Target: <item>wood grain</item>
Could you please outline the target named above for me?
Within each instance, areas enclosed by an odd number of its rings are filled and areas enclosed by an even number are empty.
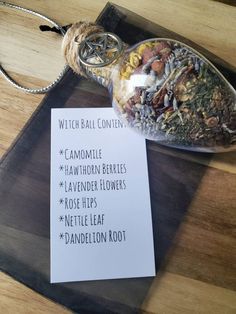
[[[236,303],[235,293],[230,290],[211,285],[195,280],[167,272],[163,273],[159,273],[152,286],[149,292],[149,295],[143,305],[143,313],[169,313],[173,314],[192,313],[224,313],[231,314],[235,313]]]
[[[0,80],[0,92],[1,96],[0,107],[0,154],[1,156],[6,152],[9,147],[14,141],[32,114],[38,106],[41,100],[45,96],[41,95],[30,95],[22,92],[15,89],[6,81],[1,77]],[[38,79],[33,78],[29,76],[22,75],[12,72],[9,73],[17,79],[27,84],[27,86],[32,86],[36,82],[40,84],[45,84],[45,81]]]
[[[9,276],[3,273],[0,273],[0,305],[1,313],[10,314],[16,313],[19,314],[31,314],[36,313],[41,314],[45,313],[58,314],[68,314],[72,312],[65,308],[53,302],[20,283],[14,280]]]
[[[235,278],[232,273],[233,265],[233,254],[235,250],[235,192],[236,156],[235,152],[210,156],[206,156],[167,149],[150,144],[150,149],[169,157],[176,156],[180,159],[208,167],[187,210],[188,214],[182,223],[174,239],[174,244],[166,256],[161,275],[156,278],[142,307],[144,313],[236,313]],[[154,0],[138,1],[116,0],[115,3],[182,35],[207,49],[236,67],[236,8],[224,3],[213,1],[181,0],[177,1],[171,0]],[[39,33],[38,24],[45,24],[43,20],[14,11],[0,7],[0,38],[1,42],[0,55],[1,64],[19,81],[28,86],[42,86],[47,84],[56,77],[64,63],[60,53],[60,36],[48,33]],[[0,155],[4,154],[18,135],[41,101],[43,95],[28,95],[16,90],[1,78],[0,83]],[[46,299],[0,272],[0,308],[6,313],[68,313],[65,309]],[[84,0],[52,1],[41,0],[37,1],[21,0],[12,2],[36,10],[47,15],[63,25],[83,19],[94,21],[105,5],[107,0]],[[229,191],[227,201],[223,196],[226,187]],[[181,174],[173,172],[172,177],[176,176],[175,181]],[[24,311],[26,303],[30,312]],[[213,207],[218,203],[217,210]],[[218,273],[217,279],[213,274]]]

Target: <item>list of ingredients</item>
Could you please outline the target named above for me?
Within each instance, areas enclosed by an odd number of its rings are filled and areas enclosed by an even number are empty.
[[[51,120],[51,208],[50,216],[51,222],[51,282],[62,282],[107,279],[155,276],[155,270],[152,227],[145,139],[128,128],[118,119],[112,108],[79,108],[77,109],[52,109]]]

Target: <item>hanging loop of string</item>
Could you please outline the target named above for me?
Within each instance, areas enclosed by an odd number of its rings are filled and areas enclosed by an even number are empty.
[[[7,81],[15,87],[20,90],[28,93],[35,94],[42,94],[48,92],[58,84],[68,69],[68,65],[65,65],[63,69],[55,80],[47,86],[45,87],[34,89],[23,86],[16,82],[7,72],[2,66],[0,63],[0,72]],[[53,25],[53,29],[55,29],[63,36],[65,35],[66,31],[65,27],[63,27],[59,25],[54,21],[47,17],[39,13],[29,9],[13,4],[2,1],[0,1],[0,6],[8,7],[9,8],[18,10],[38,17],[43,19]]]

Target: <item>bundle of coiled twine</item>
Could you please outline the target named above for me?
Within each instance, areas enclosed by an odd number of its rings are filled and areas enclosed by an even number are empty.
[[[63,39],[62,44],[62,51],[66,61],[69,66],[77,73],[81,75],[85,76],[85,74],[80,65],[78,62],[78,56],[79,46],[82,41],[91,34],[96,33],[104,32],[104,28],[94,23],[88,22],[79,22],[74,24],[73,24],[67,31]]]

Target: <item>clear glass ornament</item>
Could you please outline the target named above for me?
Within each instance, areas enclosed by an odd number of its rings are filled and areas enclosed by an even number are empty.
[[[202,152],[222,152],[236,149],[236,91],[211,62],[195,50],[185,44],[171,39],[159,38],[150,39],[129,47],[122,43],[116,35],[109,33],[90,34],[80,45],[78,63],[87,76],[91,77],[109,89],[113,106],[120,119],[127,125],[147,138],[171,147]]]

